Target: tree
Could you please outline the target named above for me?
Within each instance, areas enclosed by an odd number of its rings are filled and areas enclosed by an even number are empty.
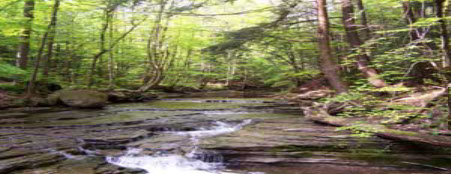
[[[415,23],[417,20],[415,16],[414,12],[412,9],[410,2],[410,0],[407,0],[402,2],[403,10],[406,21],[406,22],[409,26],[410,30],[409,29],[409,34],[411,41],[414,41],[419,39],[420,38],[415,30],[411,25]]]
[[[446,19],[445,21],[444,17],[446,16],[446,14],[445,8],[446,9],[451,11],[449,8],[445,7],[446,1],[447,0],[435,0],[436,10],[436,17],[439,18],[439,24],[441,32],[441,47],[443,54],[443,66],[446,70],[451,71],[451,51],[449,47],[449,36]],[[451,131],[451,90],[450,92],[451,87],[448,83],[447,90],[448,104],[448,129],[450,129]],[[447,77],[448,82],[449,83],[451,78]],[[450,74],[446,74],[444,75],[450,76]]]
[[[30,98],[35,92],[36,81],[39,70],[41,58],[42,58],[46,43],[48,39],[49,35],[52,30],[56,25],[57,21],[57,17],[60,4],[60,0],[55,0],[55,2],[52,11],[50,23],[48,24],[47,29],[42,38],[41,43],[36,60],[33,72],[31,78],[30,82],[28,83],[27,94],[27,98]]]
[[[343,22],[348,42],[351,48],[356,55],[356,63],[357,67],[368,80],[370,84],[374,86],[379,88],[387,86],[384,80],[380,78],[377,71],[369,66],[370,58],[361,47],[363,43],[358,33],[359,28],[356,26],[354,17],[354,8],[351,0],[342,0],[342,8]]]
[[[108,60],[108,87],[109,89],[113,89],[114,87],[114,72],[113,68],[114,64],[114,51],[110,51],[109,53]],[[114,25],[113,20],[108,21],[110,22],[109,27],[110,25],[109,36],[109,40],[112,41],[114,38]],[[114,11],[112,15],[114,18],[115,14]],[[110,45],[108,46],[111,46],[112,42],[110,42]]]
[[[107,6],[104,10],[104,23],[103,23],[100,35],[100,47],[97,53],[93,56],[91,65],[90,70],[88,74],[87,81],[87,86],[90,87],[94,84],[94,73],[95,75],[98,60],[105,54],[111,51],[125,38],[139,26],[144,22],[146,21],[147,17],[148,16],[145,17],[141,20],[137,22],[133,19],[131,21],[131,26],[126,32],[122,33],[119,37],[114,40],[110,41],[111,43],[107,48],[106,43],[106,35],[109,27],[110,21],[112,19],[114,12],[120,4],[116,2],[112,2],[108,1]]]
[[[447,24],[446,20],[444,19],[445,15],[444,11],[445,7],[444,7],[446,0],[435,0],[436,8],[436,17],[439,18],[439,24],[441,32],[441,47],[443,54],[443,65],[444,67],[448,67],[451,66],[451,51],[449,47],[449,35],[448,31]]]
[[[318,42],[320,53],[320,58],[321,70],[330,84],[338,93],[342,93],[347,92],[348,88],[344,81],[341,79],[340,74],[341,71],[337,63],[333,60],[332,51],[330,44],[329,27],[329,22],[328,13],[326,8],[327,4],[326,5],[326,0],[316,0],[317,4],[318,16]]]
[[[26,0],[25,3],[23,12],[23,16],[24,16],[26,21],[25,22],[20,38],[20,42],[18,51],[17,56],[17,64],[16,62],[17,67],[21,68],[22,69],[26,69],[27,67],[29,57],[30,47],[30,39],[32,31],[32,24],[34,17],[35,0]]]
[[[112,50],[106,48],[106,35],[111,23],[110,21],[112,20],[114,13],[116,9],[119,5],[118,3],[110,1],[105,2],[107,3],[106,7],[104,9],[104,19],[101,30],[100,37],[100,42],[99,53],[94,56],[92,62],[88,77],[88,84],[87,82],[88,88],[92,86],[94,82],[94,75],[96,71],[97,63],[100,57],[104,54]],[[108,46],[111,47],[112,45]]]
[[[47,52],[45,56],[44,55],[44,59],[43,64],[44,62],[43,69],[43,80],[44,86],[48,81],[50,68],[51,62],[53,55],[54,41],[55,41],[57,25],[58,17],[58,15],[53,15],[50,17],[54,18],[52,21],[50,28],[49,35],[48,33]],[[59,8],[60,1],[59,3],[58,1],[58,6],[57,8]],[[57,9],[56,10],[57,13]]]
[[[368,23],[367,13],[364,5],[363,0],[357,0],[357,6],[361,17],[360,19],[362,27],[362,28],[364,35],[363,35],[365,40],[370,38],[371,36],[371,32],[370,27]]]
[[[142,91],[146,91],[160,84],[160,83],[164,78],[164,73],[170,64],[171,58],[168,45],[165,45],[166,33],[168,29],[167,23],[169,22],[170,15],[166,15],[166,27],[163,23],[165,19],[163,18],[169,1],[167,0],[161,0],[159,3],[159,10],[156,18],[153,24],[153,27],[149,34],[149,37],[147,41],[147,51],[148,65],[146,74],[144,76],[144,85],[138,90]]]

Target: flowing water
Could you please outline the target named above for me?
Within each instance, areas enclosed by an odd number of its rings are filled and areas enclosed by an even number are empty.
[[[218,121],[215,122],[213,127],[206,129],[201,128],[201,130],[181,132],[167,132],[167,134],[174,134],[189,137],[192,142],[193,150],[185,155],[177,154],[165,154],[149,156],[144,156],[140,155],[141,149],[129,149],[126,154],[126,155],[118,157],[109,156],[105,158],[109,163],[123,167],[138,169],[143,169],[149,173],[162,174],[175,174],[179,173],[190,174],[231,174],[233,173],[219,171],[225,168],[221,165],[222,160],[218,159],[207,161],[203,161],[197,158],[198,143],[203,138],[211,137],[234,132],[251,123],[252,119],[249,119],[237,124],[229,124],[224,122]]]
[[[348,132],[340,132],[331,127],[317,125],[303,118],[296,106],[277,103],[270,99],[258,98],[225,98],[189,98],[169,99],[144,103],[116,104],[101,110],[59,110],[49,109],[29,111],[15,111],[0,113],[0,173],[30,174],[35,173],[88,174],[232,174],[394,174],[423,173],[440,174],[451,173],[451,153],[447,150],[431,148],[393,142],[373,137],[369,138],[351,136]]]

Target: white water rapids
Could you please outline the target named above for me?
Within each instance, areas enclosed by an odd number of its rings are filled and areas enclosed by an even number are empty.
[[[140,151],[139,149],[129,149],[126,155],[119,157],[112,157],[110,156],[106,158],[107,162],[122,167],[136,169],[142,169],[146,171],[150,174],[236,174],[233,173],[221,171],[222,167],[221,163],[209,163],[199,160],[193,158],[195,153],[196,153],[198,141],[202,138],[211,137],[234,132],[251,123],[253,120],[244,120],[244,121],[235,125],[223,122],[216,122],[214,127],[207,129],[203,129],[195,131],[181,132],[175,132],[175,134],[189,136],[193,142],[194,150],[186,155],[171,154],[171,155],[142,156],[139,155]]]

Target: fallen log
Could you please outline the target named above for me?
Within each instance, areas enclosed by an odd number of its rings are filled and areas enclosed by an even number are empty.
[[[438,89],[423,93],[417,93],[410,95],[407,97],[401,98],[393,101],[391,104],[398,104],[414,106],[419,107],[427,107],[428,104],[432,101],[433,101],[439,97],[445,95],[447,91],[447,88],[441,88],[441,87]]]
[[[437,135],[432,135],[428,134],[409,131],[404,131],[387,128],[386,126],[379,124],[367,124],[355,123],[355,121],[350,119],[331,116],[325,109],[317,105],[316,107],[304,108],[304,113],[307,118],[312,121],[316,123],[338,127],[342,127],[356,125],[362,125],[363,129],[361,131],[372,133],[377,136],[382,138],[387,139],[398,141],[409,142],[413,143],[438,147],[451,148],[451,137],[447,136]]]

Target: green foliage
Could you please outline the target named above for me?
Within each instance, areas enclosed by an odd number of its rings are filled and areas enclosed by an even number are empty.
[[[8,78],[16,80],[23,80],[27,72],[21,69],[16,67],[9,64],[0,62],[0,77],[3,78]]]
[[[109,86],[110,74],[113,82],[112,87],[138,89],[142,84],[144,77],[152,76],[150,72],[158,68],[151,66],[151,59],[160,59],[168,55],[172,58],[164,69],[161,85],[172,86],[185,86],[198,88],[208,83],[217,84],[222,87],[227,83],[247,83],[258,87],[293,88],[321,75],[318,60],[320,50],[317,43],[314,6],[309,3],[297,2],[294,7],[291,1],[272,2],[268,1],[238,0],[230,4],[223,1],[202,1],[194,0],[189,3],[175,0],[168,1],[173,7],[167,6],[162,17],[160,32],[157,37],[151,34],[157,18],[158,4],[127,0],[74,0],[62,1],[58,18],[56,36],[53,47],[53,56],[48,79],[67,86],[84,86],[95,55],[102,51],[101,34],[106,23],[105,10],[114,4],[119,5],[106,29],[106,33],[103,44],[106,48],[119,39],[118,45],[99,58],[94,74],[95,86],[102,88]],[[344,116],[360,115],[371,110],[370,106],[381,103],[370,94],[405,92],[413,89],[392,86],[379,89],[371,88],[366,79],[355,70],[355,56],[364,52],[371,57],[371,66],[379,70],[380,76],[390,84],[394,84],[407,80],[406,73],[413,63],[426,61],[439,63],[441,57],[439,31],[437,26],[439,19],[429,10],[412,25],[408,24],[400,18],[404,15],[401,0],[364,0],[372,37],[362,39],[366,43],[360,48],[351,50],[348,43],[343,39],[345,31],[342,22],[340,8],[330,8],[332,45],[337,59],[346,71],[346,78],[353,86],[352,92],[329,99],[324,102],[357,102],[360,106],[351,107]],[[8,0],[1,0],[0,5],[0,57],[9,57],[4,62],[14,62],[24,24],[28,21],[23,15],[24,1]],[[28,70],[34,65],[42,37],[50,20],[52,1],[36,1],[31,39],[30,60]],[[29,79],[29,73],[6,63],[0,63],[0,77],[22,81]],[[410,42],[409,33],[413,28],[419,31],[428,31],[423,39]],[[148,41],[159,40],[154,57],[149,56]],[[141,20],[145,21],[124,38],[120,38],[131,26]],[[363,11],[355,14],[356,20],[361,20],[360,15]],[[413,6],[423,2],[411,1]],[[109,53],[111,53],[113,61],[109,62]],[[39,79],[44,78],[40,69]],[[48,51],[46,47],[44,51],[44,58]],[[433,9],[428,2],[427,9]],[[436,81],[427,83],[437,85]],[[329,4],[334,7],[340,4]],[[300,14],[300,8],[305,10]]]
[[[425,118],[428,116],[420,115],[419,116],[418,111],[422,110],[422,108],[412,107],[414,106],[398,105],[390,105],[385,108],[381,109],[374,109],[367,113],[367,116],[374,117],[378,117],[385,118],[385,121],[382,121],[382,123],[387,124],[401,123],[407,120],[409,120],[413,118]]]
[[[22,87],[18,85],[16,85],[9,83],[0,83],[0,90],[11,92],[18,93],[23,93],[25,89]]]
[[[335,129],[338,131],[351,131],[353,136],[360,137],[370,137],[374,135],[374,133],[376,133],[382,131],[382,130],[375,127],[367,124],[365,123],[357,123],[355,124],[350,126],[346,126]]]

